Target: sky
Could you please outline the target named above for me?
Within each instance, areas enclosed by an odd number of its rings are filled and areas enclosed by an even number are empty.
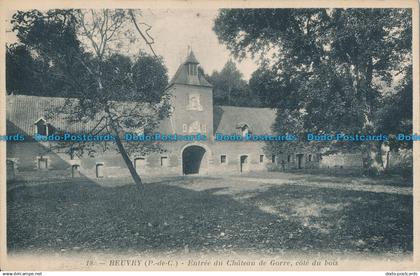
[[[149,32],[155,41],[153,47],[156,53],[163,57],[166,66],[168,70],[169,77],[173,76],[181,63],[185,60],[190,46],[206,74],[210,74],[215,70],[220,71],[228,60],[232,58],[236,64],[239,70],[243,73],[244,79],[248,80],[253,72],[257,69],[257,64],[253,60],[249,58],[239,62],[233,59],[229,52],[224,45],[219,42],[216,35],[212,29],[216,17],[218,13],[218,9],[148,9],[142,11],[142,18],[138,17],[138,22],[145,22],[153,27]],[[8,42],[16,42],[16,36],[12,33],[8,31],[7,38]],[[144,43],[135,46],[140,49],[131,49],[135,51],[142,49],[149,53],[150,52]],[[10,12],[9,17],[10,18],[14,12]]]
[[[170,10],[143,10],[144,19],[152,28],[151,33],[155,40],[154,48],[158,54],[163,56],[170,76],[174,74],[181,62],[184,61],[188,52],[188,47],[190,45],[201,66],[207,74],[211,74],[215,70],[220,71],[224,65],[231,57],[229,52],[224,45],[219,43],[216,35],[212,29],[214,20],[218,14],[218,10],[181,10],[172,9]],[[250,59],[246,59],[240,63],[236,62],[238,68],[243,74],[245,79],[249,79],[251,75],[257,68],[257,64]]]

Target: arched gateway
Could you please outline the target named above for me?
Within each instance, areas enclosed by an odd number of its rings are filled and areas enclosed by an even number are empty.
[[[197,145],[191,145],[183,149],[182,154],[182,172],[184,175],[193,174],[202,174],[207,171],[207,155],[206,150],[204,147]]]

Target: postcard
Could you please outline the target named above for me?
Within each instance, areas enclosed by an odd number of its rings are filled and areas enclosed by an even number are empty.
[[[2,92],[0,97],[1,223],[1,269],[5,271],[132,271],[215,270],[238,271],[412,271],[420,269],[419,196],[419,3],[415,1],[369,1],[6,1],[2,2]]]

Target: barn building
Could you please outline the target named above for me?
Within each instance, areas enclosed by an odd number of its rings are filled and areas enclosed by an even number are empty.
[[[160,123],[159,132],[169,134],[204,134],[209,138],[205,141],[186,141],[168,142],[161,145],[167,150],[163,153],[153,153],[146,156],[133,154],[130,156],[135,167],[141,175],[178,175],[197,174],[201,175],[224,174],[237,174],[250,171],[261,171],[276,168],[295,168],[318,167],[318,155],[299,152],[277,156],[264,151],[265,142],[221,142],[214,139],[215,133],[242,135],[249,133],[262,134],[270,134],[275,117],[275,111],[271,109],[227,106],[213,106],[213,86],[205,79],[194,53],[190,52],[187,58],[174,75],[167,88],[171,96],[172,115]],[[66,178],[83,176],[94,179],[103,179],[130,175],[121,156],[114,149],[80,157],[71,156],[63,152],[51,150],[51,142],[39,142],[31,140],[23,142],[7,141],[7,167],[8,179],[20,180]],[[47,120],[45,114],[47,108],[58,107],[64,103],[64,98],[15,95],[8,95],[7,100],[7,135],[13,135],[19,133],[29,137],[38,134],[47,134],[55,129],[76,133],[85,127],[80,123],[69,123],[61,119]]]

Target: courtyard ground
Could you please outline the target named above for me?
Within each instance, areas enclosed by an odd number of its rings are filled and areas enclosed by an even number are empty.
[[[262,254],[286,254],[290,252],[340,254],[368,254],[392,256],[411,255],[413,243],[412,183],[401,178],[375,179],[360,177],[342,177],[296,173],[257,173],[239,176],[211,177],[178,177],[147,180],[142,202],[138,203],[139,194],[133,184],[113,186],[102,186],[87,180],[39,185],[25,185],[8,191],[7,214],[8,249],[12,252],[55,252],[61,254],[76,252],[155,252],[172,255],[182,252],[223,253],[232,254],[244,252]]]

